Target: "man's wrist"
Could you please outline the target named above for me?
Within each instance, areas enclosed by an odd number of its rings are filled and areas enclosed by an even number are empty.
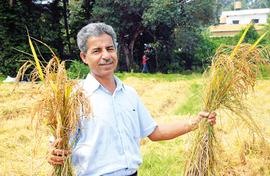
[[[192,131],[198,128],[198,125],[200,121],[200,119],[196,118],[190,118],[188,123],[189,125],[189,127],[191,130]]]

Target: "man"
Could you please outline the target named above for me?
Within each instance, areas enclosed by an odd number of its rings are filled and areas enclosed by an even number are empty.
[[[142,58],[142,64],[143,66],[142,73],[148,73],[149,72],[148,69],[147,62],[149,59],[150,58],[145,55],[147,54],[144,54]]]
[[[112,27],[103,23],[91,23],[81,29],[77,36],[77,42],[81,51],[80,56],[83,62],[89,66],[91,72],[81,84],[86,94],[90,99],[92,110],[91,117],[87,118],[81,118],[79,129],[80,133],[78,140],[72,150],[72,159],[77,175],[98,176],[124,176],[137,176],[137,171],[142,161],[140,153],[140,139],[146,137],[153,141],[168,140],[182,135],[195,129],[202,118],[207,118],[211,124],[215,124],[215,113],[200,112],[197,117],[187,120],[183,120],[166,125],[158,124],[154,121],[150,114],[142,103],[134,89],[122,83],[114,74],[118,62],[116,46],[116,35]],[[51,152],[49,159],[49,163],[54,164],[63,164],[63,158],[56,155],[63,153],[68,154],[69,152],[54,148]]]

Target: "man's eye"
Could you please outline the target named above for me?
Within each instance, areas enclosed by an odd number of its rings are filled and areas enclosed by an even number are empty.
[[[93,50],[92,53],[94,54],[98,53],[98,50]]]
[[[110,51],[114,51],[116,49],[112,48],[109,48],[106,50]]]

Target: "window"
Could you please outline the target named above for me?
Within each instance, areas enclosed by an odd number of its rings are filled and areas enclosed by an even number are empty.
[[[233,20],[232,23],[235,24],[239,24],[239,20]]]
[[[259,23],[259,19],[252,19],[252,21],[254,24]]]

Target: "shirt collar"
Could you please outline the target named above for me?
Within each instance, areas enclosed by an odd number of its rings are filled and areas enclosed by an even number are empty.
[[[89,73],[86,78],[84,82],[84,86],[85,90],[91,94],[101,87],[102,86],[95,78],[91,73]],[[116,87],[115,91],[118,91],[123,89],[124,91],[125,87],[123,83],[119,78],[114,75],[114,79],[116,83]]]
[[[116,90],[116,91],[120,90],[124,90],[125,88],[124,84],[123,83],[119,78],[114,75],[114,79],[116,83],[116,87],[117,85]]]

